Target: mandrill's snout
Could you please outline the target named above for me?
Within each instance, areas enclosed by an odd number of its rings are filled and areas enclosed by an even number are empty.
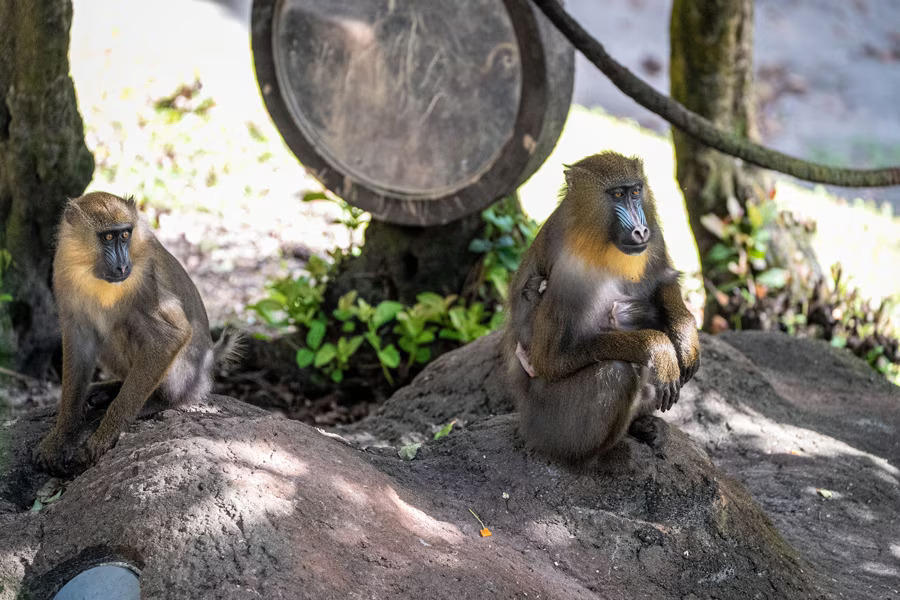
[[[632,229],[631,233],[631,237],[634,244],[639,245],[644,245],[648,243],[650,238],[650,230],[646,225],[640,224]]]

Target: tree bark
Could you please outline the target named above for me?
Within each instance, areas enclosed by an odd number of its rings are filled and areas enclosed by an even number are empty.
[[[40,375],[45,371],[58,345],[58,324],[51,289],[51,269],[57,220],[67,198],[80,196],[92,178],[94,159],[84,143],[83,123],[77,108],[73,81],[69,75],[68,49],[72,12],[71,0],[38,1],[0,0],[0,250],[7,250],[12,260],[7,269],[3,269],[0,291],[12,295],[12,300],[0,305],[0,361],[17,370]]]
[[[671,16],[671,59],[670,76],[672,97],[689,109],[706,118],[722,130],[753,140],[757,138],[752,90],[753,0],[675,0]],[[673,129],[676,160],[676,175],[684,195],[690,224],[698,246],[702,271],[706,277],[712,271],[707,256],[711,247],[719,240],[700,223],[701,216],[712,213],[724,218],[728,215],[727,202],[732,197],[743,208],[750,197],[765,200],[766,183],[761,172],[740,160],[712,149],[679,130]],[[708,330],[718,307],[712,294],[708,294],[704,316],[704,329]]]

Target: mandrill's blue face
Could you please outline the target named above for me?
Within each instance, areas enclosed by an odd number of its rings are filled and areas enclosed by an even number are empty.
[[[619,226],[612,236],[617,246],[625,253],[630,255],[639,254],[647,248],[651,235],[651,231],[647,224],[642,204],[643,198],[643,184],[639,182],[610,188],[605,192],[611,204]]]
[[[98,261],[96,276],[109,283],[120,283],[126,280],[131,273],[132,267],[129,251],[133,226],[129,223],[114,226],[97,234],[99,239],[102,255],[102,261]]]

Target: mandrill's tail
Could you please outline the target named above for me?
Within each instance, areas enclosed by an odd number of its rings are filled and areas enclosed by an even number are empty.
[[[227,370],[235,365],[241,358],[246,347],[246,334],[241,330],[225,327],[219,338],[215,343],[213,348],[214,360],[216,366]]]

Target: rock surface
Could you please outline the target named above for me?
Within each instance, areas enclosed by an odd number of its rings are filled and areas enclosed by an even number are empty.
[[[459,426],[449,436],[425,443],[411,463],[398,459],[395,447],[360,449],[309,427],[223,397],[135,424],[97,465],[69,483],[61,498],[35,513],[28,510],[47,477],[32,470],[27,455],[52,422],[52,411],[42,410],[0,427],[0,570],[0,598],[46,597],[79,571],[105,560],[125,561],[141,570],[142,598],[574,598],[888,598],[899,588],[896,508],[900,503],[897,468],[898,391],[863,371],[860,364],[825,345],[768,334],[743,334],[704,339],[704,366],[669,419],[690,433],[670,425],[655,448],[629,438],[603,460],[575,469],[552,464],[524,450],[515,433],[516,420],[497,376],[497,337],[488,337],[439,359],[367,421],[343,433],[352,440],[393,444],[431,437],[432,428],[457,418]],[[479,537],[481,526],[469,510],[478,514],[493,536]],[[829,501],[816,488],[831,492]]]

